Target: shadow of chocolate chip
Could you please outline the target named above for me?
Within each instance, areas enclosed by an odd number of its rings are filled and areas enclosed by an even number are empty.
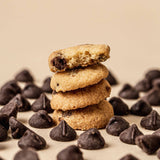
[[[118,82],[114,75],[113,76],[113,72],[112,74],[110,70],[109,73],[106,79],[109,83],[111,85],[117,85],[118,83]]]
[[[140,160],[138,159],[134,156],[130,154],[128,154],[126,155],[119,160]]]
[[[43,92],[50,93],[52,93],[52,90],[50,86],[51,77],[47,77],[43,82],[42,88]]]
[[[60,152],[57,154],[57,160],[84,160],[83,157],[82,153],[78,147],[74,145],[72,145],[64,149]]]

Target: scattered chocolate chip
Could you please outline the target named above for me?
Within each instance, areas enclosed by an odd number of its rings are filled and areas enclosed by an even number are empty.
[[[6,129],[7,131],[9,128],[9,119],[8,115],[0,113],[0,125],[4,126]]]
[[[138,145],[142,150],[148,154],[153,154],[157,151],[160,146],[160,137],[156,135],[140,135],[142,136],[138,136],[135,141],[136,145]]]
[[[59,56],[58,56],[54,58],[53,58],[52,62],[53,66],[55,66],[58,70],[62,70],[67,66],[66,61],[65,59]]]
[[[10,93],[7,91],[1,91],[0,94],[0,105],[5,105],[16,95],[11,93]]]
[[[156,87],[160,89],[160,78],[156,78],[158,79],[153,80],[152,85],[154,87]]]
[[[135,141],[136,137],[141,136],[139,135],[143,135],[143,134],[138,128],[136,124],[131,125],[129,128],[126,129],[122,132],[121,133],[119,137],[122,142],[129,144],[135,144]]]
[[[44,81],[42,87],[43,92],[52,93],[52,90],[50,86],[51,77],[47,77]]]
[[[151,89],[152,85],[151,87],[151,84],[149,80],[145,78],[146,79],[144,79],[140,81],[135,85],[135,89],[139,92],[145,92]]]
[[[152,110],[152,106],[151,108],[150,104],[143,100],[139,100],[139,101],[132,105],[130,111],[131,114],[139,116],[145,116],[149,114]]]
[[[57,156],[57,160],[84,160],[83,157],[82,153],[78,147],[74,145],[72,145],[64,149],[60,152],[59,152]]]
[[[155,87],[148,92],[147,93],[144,97],[141,98],[143,99],[149,103],[151,105],[155,106],[159,106],[160,104],[160,89],[156,87]]]
[[[149,115],[143,118],[142,119],[140,123],[143,128],[150,130],[156,130],[160,128],[160,116],[154,109]]]
[[[126,99],[135,99],[139,98],[139,94],[137,90],[130,85],[129,84],[125,84],[121,90],[120,89],[119,96]]]
[[[32,104],[31,109],[35,112],[39,111],[40,110],[45,110],[49,113],[52,113],[53,111],[52,107],[51,109],[50,101],[44,93],[42,93],[38,99]]]
[[[7,139],[8,135],[7,130],[4,126],[0,125],[0,141],[5,141]]]
[[[0,111],[1,114],[5,114],[10,117],[12,116],[17,117],[18,109],[18,101],[17,100],[13,101],[12,100],[4,106]]]
[[[105,144],[105,142],[104,138],[103,138],[98,130],[99,129],[93,128],[91,128],[80,135],[77,142],[78,147],[89,150],[93,150],[103,148]]]
[[[160,128],[158,129],[154,132],[151,134],[155,135],[160,136]]]
[[[151,70],[146,73],[145,76],[149,81],[152,81],[157,78],[160,78],[160,70],[154,69],[156,70]]]
[[[118,83],[115,77],[111,72],[110,70],[109,73],[109,74],[106,79],[109,83],[111,85],[117,85]]]
[[[9,123],[11,130],[12,137],[15,139],[18,139],[22,137],[27,129],[29,129],[27,127],[17,120],[16,119],[15,117],[10,117],[9,122]]]
[[[157,152],[157,156],[160,160],[160,149],[159,148]]]
[[[25,69],[20,72],[15,76],[15,80],[22,82],[33,82],[33,77],[30,72],[31,71]]]
[[[24,97],[34,99],[35,98],[39,98],[39,97],[42,92],[41,88],[40,88],[34,84],[30,83],[26,85],[23,90],[22,93]]]
[[[29,130],[26,130],[26,131],[23,136],[22,136],[18,142],[18,146],[22,149],[29,148],[29,147],[33,148],[37,150],[44,149],[46,147],[46,143],[45,139],[34,132]]]
[[[50,135],[51,139],[58,141],[70,141],[75,140],[77,135],[74,129],[69,126],[63,119],[59,124],[59,125],[55,127],[51,130]]]
[[[115,136],[119,136],[120,133],[126,129],[129,128],[129,124],[126,120],[121,117],[117,116],[115,116],[111,118],[107,126],[106,125],[106,130],[108,134]]]
[[[32,148],[27,148],[29,149],[25,149],[20,151],[15,154],[14,159],[15,160],[40,160],[37,154]]]
[[[130,154],[127,154],[127,155],[121,158],[120,160],[140,160],[138,159],[134,156]]]
[[[4,160],[1,156],[0,159],[0,160]]]
[[[48,128],[53,126],[53,124],[54,124],[52,119],[45,110],[40,110],[33,115],[31,117],[29,120],[30,127],[31,126],[35,128]]]
[[[123,102],[120,98],[116,97],[112,97],[109,101],[113,107],[114,113],[116,115],[125,115],[129,114],[129,109],[127,104]]]

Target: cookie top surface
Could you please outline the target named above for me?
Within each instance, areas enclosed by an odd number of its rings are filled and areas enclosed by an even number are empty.
[[[53,52],[49,57],[49,66],[51,71],[56,72],[56,71],[61,72],[66,70],[67,69],[72,69],[81,66],[81,67],[85,67],[89,65],[97,64],[98,62],[102,62],[108,59],[109,57],[110,47],[104,44],[83,44],[85,45],[80,45],[59,50]]]
[[[72,90],[75,90],[79,88],[83,88],[87,86],[95,84],[99,82],[103,79],[107,77],[108,76],[108,72],[107,68],[103,65],[99,63],[100,64],[89,66],[85,68],[76,69],[68,71],[56,73],[52,76],[51,83],[51,88],[57,92],[61,91],[64,92]]]

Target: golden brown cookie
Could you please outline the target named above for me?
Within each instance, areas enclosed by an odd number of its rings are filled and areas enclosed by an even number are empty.
[[[110,50],[109,46],[108,46],[104,44],[83,44],[85,45],[80,45],[64,49],[56,51],[53,52],[49,57],[49,66],[51,71],[56,72],[56,71],[61,72],[66,70],[67,69],[72,69],[81,66],[81,67],[85,67],[89,65],[97,64],[99,62],[103,62],[109,58],[109,54]]]
[[[83,88],[71,91],[65,92],[59,92],[52,95],[52,98],[51,103],[52,109],[58,110],[62,110],[64,111],[69,110],[73,110],[79,108],[83,108],[90,105],[97,104],[101,101],[110,96],[111,88],[109,83],[104,79],[97,84]]]
[[[102,64],[99,63],[99,64],[86,67],[86,68],[75,69],[68,71],[55,73],[52,77],[50,85],[51,85],[51,88],[57,92],[61,91],[64,92],[72,90],[77,90],[75,89],[83,88],[90,85],[96,84],[108,76],[108,71],[106,67]]]
[[[57,122],[57,125],[61,120],[65,120],[72,128],[82,130],[87,130],[91,128],[95,128],[99,129],[100,128],[104,128],[107,124],[112,116],[114,115],[113,110],[113,108],[109,102],[105,100],[104,100],[99,103],[100,104],[89,106],[85,108],[74,110],[67,111],[55,110],[53,114],[53,120]]]

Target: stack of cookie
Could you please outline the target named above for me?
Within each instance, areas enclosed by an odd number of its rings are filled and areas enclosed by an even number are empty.
[[[51,54],[49,58],[49,66],[51,71],[55,73],[51,80],[51,87],[53,90],[51,105],[54,110],[53,118],[58,124],[61,120],[65,120],[71,127],[75,129],[86,130],[92,128],[104,128],[110,119],[113,115],[113,109],[109,102],[104,99],[110,96],[111,88],[109,83],[105,79],[108,75],[108,71],[106,67],[99,62],[103,62],[109,58],[109,54],[110,48],[106,45],[99,45],[87,44],[68,48],[56,51]]]

